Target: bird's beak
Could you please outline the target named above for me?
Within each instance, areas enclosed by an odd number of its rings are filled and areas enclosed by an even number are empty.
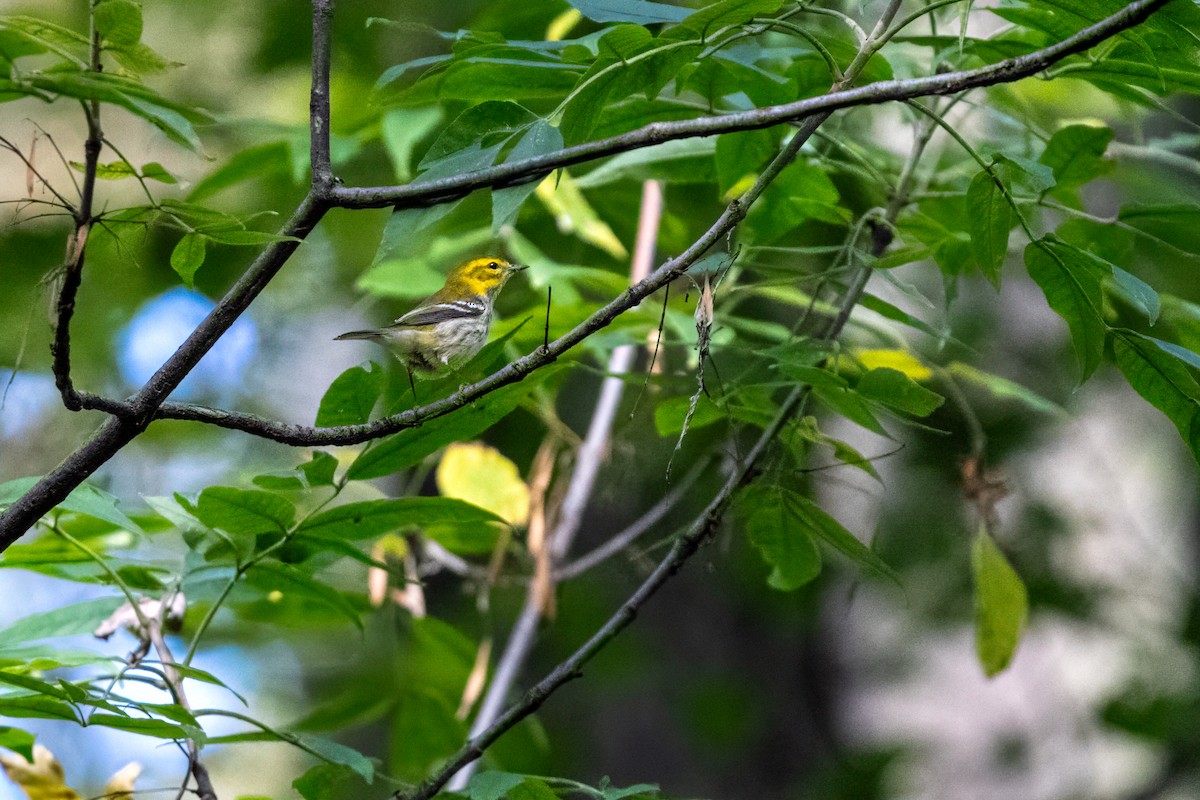
[[[528,265],[516,264],[510,264],[508,270],[511,274],[512,273],[523,271],[529,269]]]

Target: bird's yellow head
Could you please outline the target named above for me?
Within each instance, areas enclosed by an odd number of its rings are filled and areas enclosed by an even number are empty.
[[[483,257],[469,260],[461,264],[452,271],[446,280],[445,291],[461,296],[473,295],[493,297],[512,274],[524,270],[527,266],[511,263],[499,257]]]

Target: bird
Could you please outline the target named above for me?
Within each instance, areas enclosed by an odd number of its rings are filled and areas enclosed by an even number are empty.
[[[483,257],[466,260],[450,272],[442,288],[386,327],[352,331],[336,336],[334,340],[371,340],[386,346],[404,364],[415,397],[414,374],[434,375],[454,370],[471,359],[486,343],[493,315],[493,302],[510,277],[528,267],[497,257]]]

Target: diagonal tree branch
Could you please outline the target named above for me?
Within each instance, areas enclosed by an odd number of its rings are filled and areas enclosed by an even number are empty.
[[[0,514],[0,552],[12,544],[44,514],[63,500],[93,472],[145,430],[166,398],[266,286],[329,209],[329,204],[319,198],[314,177],[314,190],[305,197],[279,233],[290,238],[268,245],[224,297],[176,351],[136,394],[125,403],[89,397],[91,407],[100,407],[113,414],[92,437]],[[313,0],[313,51],[328,57],[332,0]],[[313,102],[314,107],[328,115],[329,70],[327,65],[313,70],[313,94],[325,98]],[[328,117],[312,123],[314,160],[328,163],[328,136],[320,136],[321,131],[328,131]]]

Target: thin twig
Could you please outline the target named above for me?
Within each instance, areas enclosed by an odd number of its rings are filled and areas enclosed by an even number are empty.
[[[625,529],[619,532],[594,549],[559,568],[554,575],[556,581],[569,580],[597,566],[627,548],[670,512],[699,478],[709,464],[709,460],[705,459],[694,465],[685,476],[668,491],[659,501]]]

